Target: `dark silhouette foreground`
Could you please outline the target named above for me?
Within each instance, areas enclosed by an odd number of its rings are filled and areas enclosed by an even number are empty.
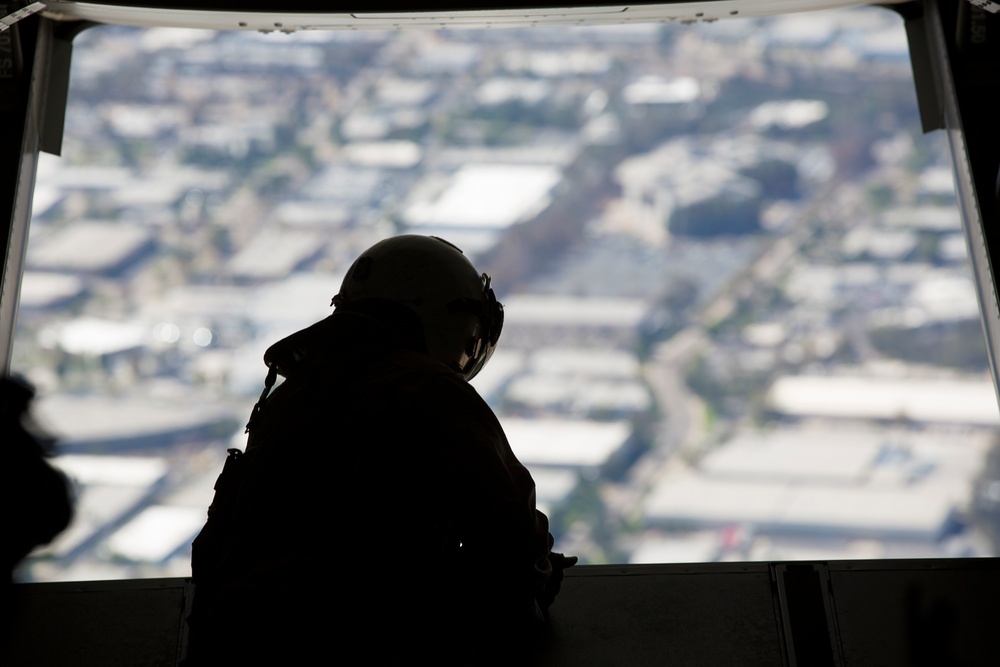
[[[3,532],[0,541],[5,579],[0,600],[3,628],[0,635],[0,645],[6,644],[6,634],[11,626],[11,615],[18,612],[12,606],[11,588],[14,568],[35,548],[49,543],[68,525],[73,515],[67,480],[64,475],[51,466],[46,459],[52,454],[53,440],[38,429],[30,419],[30,406],[35,394],[34,389],[21,379],[13,377],[0,378],[0,440],[3,444],[4,463],[0,470],[0,486],[2,490]]]
[[[494,414],[467,381],[487,361],[502,328],[502,310],[484,277],[452,245],[429,237],[399,237],[378,244],[360,257],[347,275],[332,316],[274,345],[265,355],[271,382],[278,373],[287,379],[254,410],[246,454],[233,451],[219,480],[208,522],[194,544],[193,571],[196,590],[191,626],[191,662],[348,659],[374,664],[408,663],[419,658],[434,664],[504,664],[522,659],[559,587],[563,570],[577,560],[552,553],[547,517],[536,510],[534,484],[529,473],[516,459]]]

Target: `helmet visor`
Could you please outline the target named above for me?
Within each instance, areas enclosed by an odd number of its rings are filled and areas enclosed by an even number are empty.
[[[483,287],[483,296],[481,300],[463,299],[448,305],[451,312],[465,312],[477,316],[480,325],[467,353],[467,360],[463,365],[460,373],[468,381],[475,377],[486,364],[495,350],[503,326],[504,316],[502,304],[498,302],[491,286],[491,278],[485,272],[481,276]]]

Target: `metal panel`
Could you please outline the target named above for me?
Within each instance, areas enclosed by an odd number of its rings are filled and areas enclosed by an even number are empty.
[[[828,564],[845,664],[849,667],[959,665],[974,667],[996,666],[1000,652],[1000,636],[994,631],[1000,622],[1000,608],[996,603],[996,592],[1000,586],[1000,564],[996,559],[968,560],[928,560],[910,561],[844,561]]]
[[[9,629],[11,638],[8,655],[0,655],[0,664],[16,666],[39,665],[72,665],[76,667],[106,667],[110,665],[137,667],[171,667],[178,664],[186,633],[185,613],[191,584],[183,578],[18,585],[14,587],[13,604],[14,619]]]
[[[559,597],[552,609],[550,636],[538,656],[537,664],[579,667],[618,665],[711,665],[715,667],[771,667],[783,665],[782,635],[778,625],[768,563],[741,563],[644,566],[579,566],[568,571]]]

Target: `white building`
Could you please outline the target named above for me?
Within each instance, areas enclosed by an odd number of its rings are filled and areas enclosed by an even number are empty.
[[[772,410],[780,414],[798,418],[815,417],[860,420],[908,421],[929,424],[967,424],[990,427],[1000,425],[995,388],[988,377],[961,378],[883,377],[859,374],[845,375],[802,375],[781,377],[774,382],[768,394],[768,401]]]
[[[806,428],[742,434],[708,453],[695,468],[681,470],[660,480],[645,501],[644,510],[648,525],[701,530],[742,524],[756,533],[823,539],[831,538],[934,542],[946,535],[967,504],[971,490],[969,480],[980,467],[991,441],[989,431],[949,431],[933,432],[905,430],[881,431],[862,429],[820,430]]]
[[[154,243],[154,237],[150,229],[134,224],[93,221],[80,221],[63,229],[55,230],[39,239],[33,245],[28,264],[33,269],[52,271],[110,275],[118,274],[150,252]]]
[[[524,419],[507,417],[502,419],[503,427],[513,450],[520,461],[528,468],[534,470],[546,468],[575,470],[589,477],[607,476],[621,471],[627,462],[632,438],[632,425],[625,421],[604,422],[564,419]]]
[[[574,346],[595,347],[613,345],[628,347],[634,342],[637,331],[648,312],[648,306],[643,299],[599,297],[580,297],[556,295],[511,295],[504,299],[505,322],[504,327],[505,346],[534,349],[543,346]]]
[[[320,231],[271,227],[262,230],[247,244],[243,247],[226,263],[225,273],[235,278],[249,281],[258,282],[278,280],[301,268],[324,252],[328,242],[328,235]]]
[[[158,457],[140,457],[77,455],[64,455],[53,459],[54,465],[68,476],[75,488],[74,515],[70,526],[42,552],[57,557],[72,557],[91,547],[103,531],[118,524],[139,507],[165,483],[168,467],[166,460]]]
[[[562,170],[557,166],[550,164],[472,163],[461,166],[452,174],[431,173],[417,184],[401,214],[402,221],[415,233],[437,235],[448,239],[473,254],[491,247],[504,230],[516,224],[532,220],[550,205],[552,189],[562,180]]]
[[[582,416],[598,413],[623,416],[645,411],[652,405],[652,398],[642,380],[639,360],[634,354],[623,350],[612,350],[600,348],[542,348],[533,351],[528,359],[525,372],[511,381],[504,395],[505,402],[539,410]]]

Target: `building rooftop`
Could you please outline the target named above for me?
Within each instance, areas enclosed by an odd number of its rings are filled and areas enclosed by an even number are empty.
[[[136,457],[81,455],[64,455],[54,458],[52,463],[71,479],[75,488],[74,516],[70,526],[45,548],[45,552],[61,556],[69,555],[85,546],[99,531],[113,524],[142,503],[157,486],[165,480],[168,469],[166,460],[158,457]]]
[[[523,351],[504,349],[502,342],[487,364],[470,383],[482,396],[488,400],[495,396],[499,391],[506,384],[523,369],[526,355]]]
[[[138,321],[124,322],[92,317],[81,317],[47,327],[40,332],[39,339],[43,346],[56,347],[71,354],[90,356],[98,356],[114,354],[143,347],[150,342],[150,331],[144,324]]]
[[[338,293],[343,279],[343,274],[301,272],[292,274],[284,280],[271,282],[259,287],[250,300],[247,314],[264,336],[284,336],[329,316],[333,312],[331,298]]]
[[[549,204],[549,192],[562,178],[560,168],[551,165],[483,164],[468,164],[463,166],[449,179],[443,189],[433,192],[426,180],[423,189],[415,191],[416,197],[401,215],[406,223],[413,228],[436,227],[502,229],[535,216]]]
[[[658,105],[685,104],[697,101],[701,96],[701,87],[697,79],[690,77],[680,77],[673,79],[666,79],[652,74],[641,78],[625,86],[622,91],[622,95],[625,102],[632,105]]]
[[[709,451],[698,463],[698,469],[704,476],[719,480],[730,479],[765,481],[790,481],[798,483],[817,483],[850,485],[864,482],[884,442],[884,435],[873,432],[853,432],[782,430],[778,431],[745,432]]]
[[[22,280],[19,305],[21,309],[42,309],[60,305],[83,294],[86,289],[84,281],[79,276],[41,271],[26,271]]]
[[[504,299],[505,313],[505,326],[601,327],[605,328],[636,329],[648,311],[647,303],[643,299],[592,297],[579,297],[556,295],[523,294],[510,296]]]
[[[552,410],[574,414],[585,414],[596,412],[619,414],[640,412],[649,408],[652,402],[648,390],[641,382],[625,380],[582,379],[548,374],[529,374],[513,379],[505,394],[505,399],[528,407]]]
[[[237,278],[256,280],[276,280],[291,274],[309,260],[321,254],[327,245],[328,236],[322,232],[310,230],[269,227],[264,229],[226,263],[226,273]]]
[[[637,357],[629,351],[599,348],[559,347],[545,347],[533,351],[528,362],[528,368],[533,372],[546,375],[575,376],[598,378],[637,379],[641,376],[641,365]]]
[[[707,452],[695,468],[679,468],[658,481],[644,504],[650,526],[701,528],[746,524],[751,531],[812,536],[890,540],[935,540],[944,534],[954,516],[963,510],[969,498],[971,480],[981,466],[992,439],[991,430],[945,428],[940,430],[884,429],[826,424],[822,427],[783,428],[742,432]]]
[[[651,563],[682,563],[686,562],[699,563],[715,561],[720,551],[720,539],[717,531],[698,531],[687,533],[648,535],[643,537],[638,546],[629,557],[629,564]]]
[[[611,462],[614,457],[625,448],[632,433],[631,423],[625,421],[603,422],[563,419],[528,419],[501,417],[504,430],[518,459],[527,467],[544,466],[597,470]]]
[[[109,537],[106,544],[107,549],[113,556],[131,561],[161,563],[177,552],[188,547],[193,539],[205,524],[207,508],[197,508],[161,505],[152,505],[144,509]]]
[[[781,376],[774,382],[768,394],[768,400],[772,410],[785,415],[801,417],[832,417],[850,419],[900,420],[993,426],[1000,424],[995,387],[987,376],[965,379],[886,377],[855,375],[822,376],[818,375]]]
[[[749,524],[761,531],[881,538],[913,538],[936,541],[944,532],[957,506],[957,498],[932,490],[800,485],[789,482],[757,482],[722,480],[693,475],[686,475],[662,480],[645,501],[645,516],[651,525],[718,527],[734,524]]]
[[[111,450],[119,443],[171,444],[175,435],[198,432],[216,425],[230,422],[234,418],[225,407],[199,401],[195,398],[179,401],[164,401],[136,395],[118,396],[56,394],[40,397],[35,407],[35,412],[41,424],[59,438],[63,448],[84,446],[101,451]]]
[[[918,208],[901,207],[887,210],[882,217],[882,221],[885,226],[892,228],[909,228],[927,231],[945,232],[962,230],[960,213],[955,207],[937,206],[923,206]]]
[[[393,169],[406,169],[414,167],[419,164],[423,156],[423,150],[419,145],[411,141],[382,141],[378,142],[352,142],[343,147],[344,156],[349,162],[360,166]]]
[[[566,501],[570,494],[575,490],[579,483],[580,477],[577,471],[539,467],[529,470],[536,485],[536,500],[537,508],[544,513],[549,514],[552,508],[557,507]]]
[[[154,237],[150,230],[137,225],[94,221],[80,221],[38,239],[30,253],[28,263],[31,268],[56,271],[92,273],[114,273],[135,259],[154,242]]]

